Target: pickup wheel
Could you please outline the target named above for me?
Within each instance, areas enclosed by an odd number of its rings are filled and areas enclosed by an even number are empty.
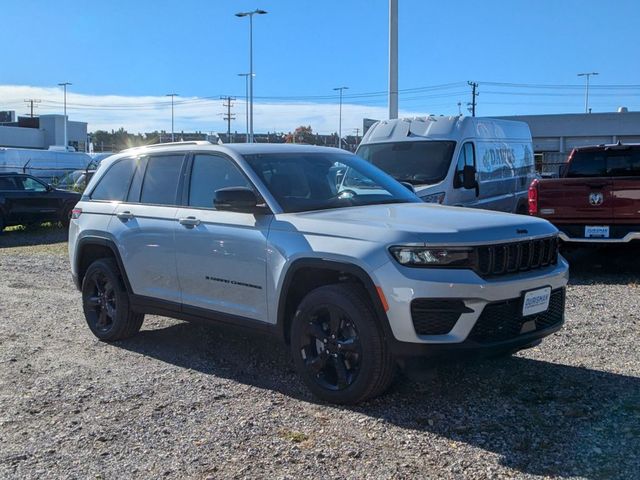
[[[82,288],[83,309],[88,326],[96,337],[104,341],[114,341],[128,338],[136,334],[140,329],[144,319],[144,315],[130,311],[128,294],[123,284],[119,270],[115,261],[109,257],[94,261],[88,268],[83,279]]]
[[[395,362],[386,344],[382,329],[376,320],[374,311],[366,293],[360,286],[353,284],[335,284],[317,288],[305,296],[297,310],[291,326],[291,349],[296,368],[308,388],[320,399],[337,404],[355,404],[382,394],[392,382],[395,366]]]

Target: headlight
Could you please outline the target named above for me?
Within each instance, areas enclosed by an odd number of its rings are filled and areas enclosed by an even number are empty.
[[[399,263],[405,266],[424,267],[467,267],[471,268],[473,265],[473,249],[469,248],[451,248],[398,246],[390,248],[390,252]]]
[[[426,195],[420,197],[424,202],[429,203],[435,203],[442,204],[444,200],[445,196],[445,192],[437,192],[439,193],[435,193]]]

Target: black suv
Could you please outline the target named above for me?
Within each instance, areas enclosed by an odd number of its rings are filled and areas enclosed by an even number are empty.
[[[72,209],[82,196],[78,193],[55,189],[50,185],[37,178],[29,175],[16,173],[0,173],[0,232],[7,226],[26,224],[36,224],[48,221],[62,222],[64,226],[68,226]]]

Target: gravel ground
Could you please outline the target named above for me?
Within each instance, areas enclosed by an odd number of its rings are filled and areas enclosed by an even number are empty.
[[[53,229],[43,232],[8,232],[0,237],[0,478],[299,478],[303,476],[317,478],[637,478],[640,474],[640,309],[640,249],[573,252],[566,327],[539,346],[508,359],[438,366],[422,373],[420,381],[401,377],[386,396],[351,409],[316,403],[295,375],[284,349],[263,338],[148,315],[141,333],[133,339],[112,344],[99,343],[89,332],[80,309],[80,297],[70,279],[64,234]]]

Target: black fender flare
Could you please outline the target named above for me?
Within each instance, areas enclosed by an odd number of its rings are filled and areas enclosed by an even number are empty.
[[[89,246],[94,245],[106,247],[112,252],[121,274],[127,292],[131,294],[133,293],[120,253],[115,243],[112,239],[100,236],[89,235],[81,238],[76,246],[75,263],[75,270],[78,274],[78,277],[76,281],[76,286],[81,289],[82,282],[82,278],[80,270],[83,249]]]
[[[284,340],[288,338],[286,312],[285,312],[287,296],[293,279],[298,271],[303,268],[314,268],[334,271],[351,275],[360,281],[363,285],[373,305],[377,320],[382,327],[385,337],[389,339],[395,338],[391,330],[386,312],[379,296],[376,286],[366,271],[355,264],[319,258],[303,258],[292,262],[284,274],[284,279],[282,283],[278,297],[277,318],[277,328],[278,336]]]

